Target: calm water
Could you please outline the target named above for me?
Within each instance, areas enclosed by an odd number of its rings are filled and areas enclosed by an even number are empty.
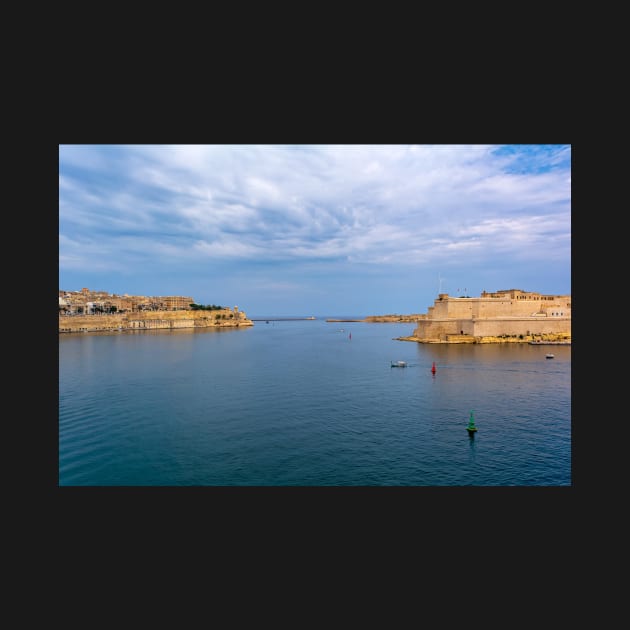
[[[325,323],[324,318],[312,321],[257,322],[249,329],[124,332],[113,334],[59,335],[59,486],[283,486],[571,486],[571,346],[487,345],[427,345],[393,339],[413,332],[414,324]],[[478,431],[472,440],[465,429],[472,409]],[[408,368],[390,368],[394,360],[407,360]],[[544,359],[550,351],[556,358]]]

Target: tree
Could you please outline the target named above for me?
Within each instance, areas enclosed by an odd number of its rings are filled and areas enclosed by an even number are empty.
[[[212,304],[210,305],[196,304],[198,303],[191,303],[189,305],[192,310],[207,310],[211,311],[216,310],[224,310],[225,307],[220,306]]]

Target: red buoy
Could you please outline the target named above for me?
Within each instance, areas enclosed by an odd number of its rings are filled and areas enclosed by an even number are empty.
[[[431,370],[434,375],[436,371],[436,367],[435,362],[433,362]]]

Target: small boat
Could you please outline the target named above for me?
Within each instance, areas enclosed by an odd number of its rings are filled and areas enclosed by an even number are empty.
[[[554,354],[550,353],[549,353],[547,354],[546,355],[546,359],[552,359],[554,358]]]
[[[407,367],[407,362],[400,360],[394,362],[393,360],[391,363],[391,367]]]

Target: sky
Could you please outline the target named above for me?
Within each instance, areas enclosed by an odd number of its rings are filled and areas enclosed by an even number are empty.
[[[513,288],[549,294],[571,294],[571,145],[456,145],[348,145],[228,145],[82,145],[59,145],[59,289],[67,291],[94,290],[117,294],[156,296],[191,296],[196,303],[238,307],[248,315],[322,316],[331,315],[357,316],[426,313],[440,292],[460,297]]]

